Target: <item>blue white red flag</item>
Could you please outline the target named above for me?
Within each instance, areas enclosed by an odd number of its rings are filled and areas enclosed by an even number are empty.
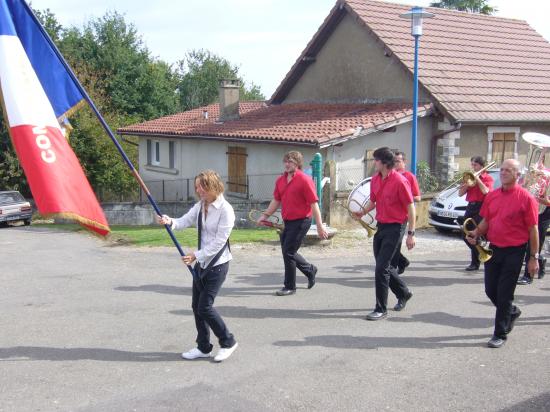
[[[39,212],[47,216],[54,215],[75,220],[84,226],[102,235],[108,234],[110,230],[107,221],[94,193],[76,157],[63,133],[59,122],[82,101],[83,97],[34,18],[30,9],[22,0],[0,0],[0,83],[5,114],[13,144],[28,181]]]

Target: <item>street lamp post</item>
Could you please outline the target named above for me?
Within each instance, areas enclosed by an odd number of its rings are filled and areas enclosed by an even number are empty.
[[[411,33],[414,38],[414,69],[413,92],[413,113],[412,136],[411,162],[410,166],[412,174],[416,174],[417,158],[417,117],[418,95],[418,57],[419,39],[422,34],[422,19],[434,17],[434,14],[426,12],[425,13],[421,7],[414,6],[409,12],[398,15],[399,17],[411,20]]]

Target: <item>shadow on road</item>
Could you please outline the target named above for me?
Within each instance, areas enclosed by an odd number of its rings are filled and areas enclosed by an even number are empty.
[[[500,410],[500,412],[546,412],[550,410],[550,392],[547,392],[540,395],[533,397],[509,407]]]
[[[15,346],[17,347],[0,348],[0,360],[21,361],[32,360],[63,361],[90,360],[116,362],[154,362],[181,361],[180,353],[156,352],[135,352],[98,348],[59,348],[45,347],[23,346]]]
[[[435,349],[451,347],[473,347],[486,346],[487,334],[481,335],[444,336],[430,337],[373,337],[342,335],[333,335],[311,336],[307,337],[302,341],[282,341],[274,342],[274,346],[291,347],[318,346],[341,349],[366,349],[389,348],[405,348],[428,349]],[[476,341],[474,342],[464,342],[466,341]]]

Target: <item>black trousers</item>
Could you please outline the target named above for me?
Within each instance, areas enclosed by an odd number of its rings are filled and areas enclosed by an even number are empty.
[[[405,283],[397,273],[397,267],[392,265],[392,260],[397,252],[398,248],[402,241],[406,226],[406,224],[392,223],[388,224],[378,223],[376,232],[373,241],[373,249],[376,263],[375,272],[376,306],[374,311],[386,313],[387,309],[388,289],[389,287],[399,300],[403,298],[410,292]]]
[[[547,212],[543,214],[539,214],[538,231],[539,241],[539,245],[538,254],[542,251],[544,244],[548,227],[550,226],[550,220],[547,216]],[[527,267],[530,255],[530,242],[528,242],[526,251],[525,262],[525,273],[524,271],[525,276],[529,276],[528,273],[528,267]],[[544,270],[544,265],[542,257],[539,261],[539,273]],[[547,218],[544,220],[542,219]]]
[[[214,301],[226,277],[230,263],[228,262],[210,268],[207,272],[202,272],[201,276],[195,276],[193,282],[192,305],[197,332],[197,346],[200,351],[204,353],[211,353],[213,346],[210,342],[210,328],[218,338],[221,348],[227,348],[232,347],[235,343],[234,337],[229,331],[223,320],[216,310],[213,306]]]
[[[479,213],[483,202],[469,202],[466,209],[464,216],[459,222],[462,226],[466,219],[471,218],[478,224],[480,223],[482,219]],[[466,239],[466,235],[462,232],[464,242],[467,245],[471,252],[471,264],[475,265],[479,267],[480,263],[479,257],[479,253],[476,247],[470,244]]]
[[[285,269],[284,286],[287,289],[296,290],[296,267],[308,278],[313,274],[314,266],[305,260],[298,252],[304,238],[311,226],[311,218],[305,218],[296,220],[284,220],[284,229],[280,235],[280,239]]]
[[[505,340],[509,330],[511,317],[512,314],[517,314],[519,310],[513,303],[516,284],[522,267],[526,246],[524,244],[516,247],[512,247],[500,248],[492,245],[493,254],[492,258],[485,263],[485,290],[486,294],[496,308],[494,336]]]

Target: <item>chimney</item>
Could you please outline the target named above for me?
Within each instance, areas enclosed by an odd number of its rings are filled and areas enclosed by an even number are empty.
[[[224,121],[239,119],[239,87],[240,89],[239,81],[235,79],[226,80],[221,80],[219,86],[219,96],[220,112],[219,121]]]

